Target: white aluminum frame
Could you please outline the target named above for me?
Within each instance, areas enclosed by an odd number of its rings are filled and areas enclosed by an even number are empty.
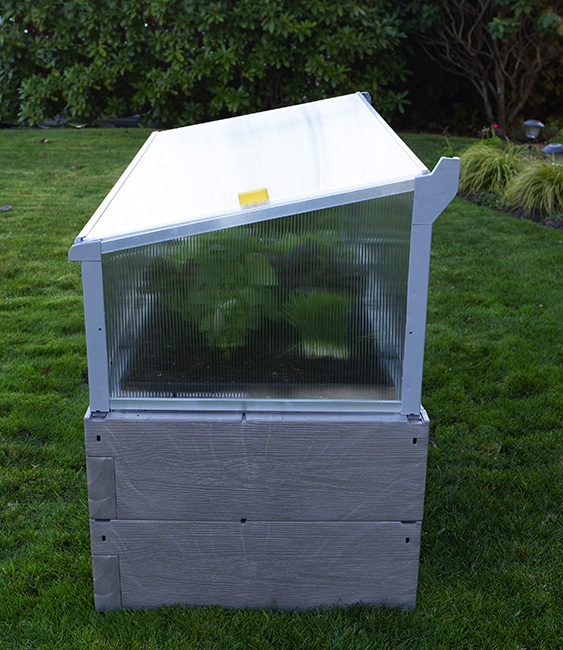
[[[416,415],[420,413],[428,294],[432,225],[457,193],[460,165],[460,158],[446,158],[442,157],[431,174],[418,177],[415,181],[415,189],[412,224],[408,284],[406,329],[404,358],[401,415]]]
[[[415,179],[407,178],[393,183],[316,197],[294,202],[288,202],[281,205],[267,205],[220,215],[180,225],[170,226],[161,229],[144,231],[135,234],[100,240],[76,241],[69,251],[70,261],[100,260],[103,254],[176,239],[238,226],[310,212],[415,191]]]
[[[88,371],[88,379],[90,398],[90,407],[92,412],[106,412],[110,411],[109,398],[109,373],[104,299],[103,291],[102,265],[101,261],[82,261],[82,272],[84,299],[84,311],[87,349]]]

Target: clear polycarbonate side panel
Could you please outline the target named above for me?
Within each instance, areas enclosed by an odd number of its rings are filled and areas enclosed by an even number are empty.
[[[111,398],[276,399],[400,400],[406,316],[408,266],[413,192],[236,227],[102,255],[110,379]]]

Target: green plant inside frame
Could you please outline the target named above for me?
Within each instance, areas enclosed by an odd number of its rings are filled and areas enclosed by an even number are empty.
[[[403,361],[412,196],[401,195],[292,215],[154,243],[105,254],[103,260],[111,394],[114,398],[145,397],[234,397],[326,399],[396,399]]]
[[[267,241],[243,231],[233,229],[191,237],[167,259],[157,260],[149,276],[151,288],[157,291],[166,307],[180,315],[190,327],[204,337],[206,344],[221,351],[228,359],[234,350],[247,344],[251,333],[273,325],[285,330],[289,346],[298,346],[305,356],[326,356],[346,359],[348,347],[347,341],[351,304],[349,291],[353,288],[348,281],[347,292],[341,289],[350,274],[347,252],[336,242],[337,234],[324,231],[321,235],[290,235],[278,241]],[[297,332],[300,341],[293,340]]]

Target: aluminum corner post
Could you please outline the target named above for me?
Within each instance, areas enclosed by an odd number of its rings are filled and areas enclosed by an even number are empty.
[[[456,195],[458,186],[460,163],[459,158],[441,158],[432,172],[415,178],[415,188],[409,266],[407,307],[401,414],[406,415],[419,415],[421,411],[421,396],[428,295],[432,224]]]
[[[102,261],[82,261],[82,275],[84,302],[84,313],[87,349],[89,393],[90,397],[90,409],[92,413],[100,412],[109,413],[109,380],[105,317],[102,272]]]

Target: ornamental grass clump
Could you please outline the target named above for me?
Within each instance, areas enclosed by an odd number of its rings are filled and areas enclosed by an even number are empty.
[[[472,146],[461,155],[461,164],[459,188],[462,193],[491,192],[502,194],[508,181],[524,167],[525,155],[523,148],[509,144],[505,147],[497,144],[480,143]]]
[[[563,219],[563,164],[551,162],[547,160],[537,160],[532,162],[522,171],[511,179],[506,188],[504,195],[506,201],[512,208],[520,209],[529,214],[537,214],[554,217],[558,215]]]

